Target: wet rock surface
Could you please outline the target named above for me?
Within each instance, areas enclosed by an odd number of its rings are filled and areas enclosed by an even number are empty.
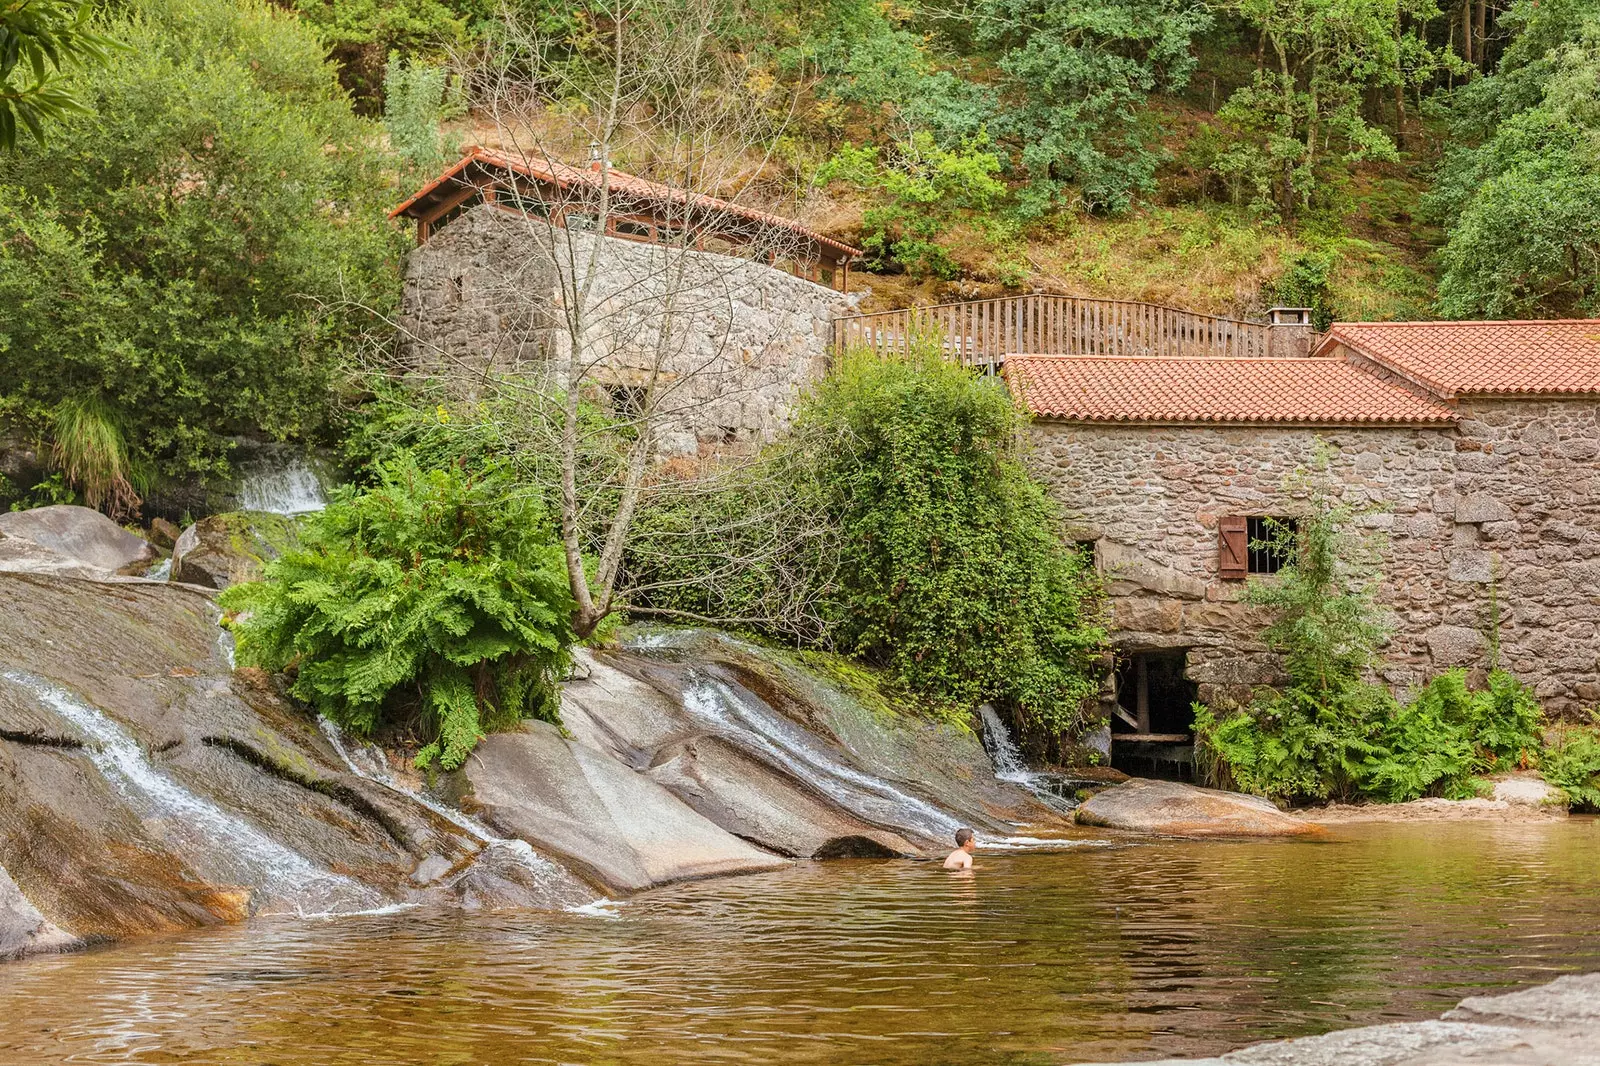
[[[1499,996],[1470,997],[1438,1020],[1372,1026],[1249,1047],[1212,1058],[1164,1060],[1151,1066],[1331,1066],[1590,1066],[1600,1063],[1600,974],[1566,976],[1544,985]]]
[[[314,722],[287,705],[259,673],[230,670],[214,621],[217,610],[206,595],[183,586],[129,581],[104,583],[36,575],[0,574],[0,866],[27,908],[0,901],[0,953],[45,950],[236,920],[260,913],[343,911],[448,898],[455,890],[441,871],[468,873],[485,842],[404,795],[348,772]],[[521,906],[586,901],[593,894],[567,874],[498,897]]]
[[[486,737],[465,770],[482,819],[498,832],[528,841],[614,894],[633,892],[671,881],[773,869],[786,865],[786,860],[750,845],[699,814],[657,782],[600,751],[562,737],[553,725],[530,722],[522,731]]]
[[[1265,799],[1248,795],[1201,788],[1176,782],[1136,779],[1098,793],[1086,800],[1077,810],[1076,819],[1082,825],[1164,836],[1196,837],[1315,837],[1327,834],[1321,826],[1285,814]]]
[[[193,584],[0,572],[0,945],[0,955],[50,950],[274,914],[317,914],[409,905],[483,908],[572,906],[680,880],[775,869],[797,859],[941,854],[958,825],[1007,836],[1017,822],[1068,824],[1018,786],[998,781],[975,735],[906,714],[878,714],[774,655],[705,634],[679,655],[613,651],[585,657],[585,678],[567,683],[563,702],[566,732],[540,722],[486,739],[462,771],[443,779],[458,807],[424,793],[382,754],[291,706],[260,671],[234,668],[211,594]]]

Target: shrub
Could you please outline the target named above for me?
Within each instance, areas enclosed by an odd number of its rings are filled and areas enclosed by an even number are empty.
[[[417,756],[418,765],[454,768],[463,762],[483,733],[529,717],[558,720],[557,682],[569,664],[572,603],[562,556],[551,521],[537,501],[506,492],[496,480],[444,469],[425,473],[404,453],[378,467],[378,484],[367,490],[342,490],[327,510],[308,519],[299,548],[266,565],[265,580],[229,588],[220,599],[226,610],[240,613],[233,624],[241,663],[294,674],[290,692],[343,726],[366,735],[382,724],[402,724],[420,712],[433,738]]]
[[[1593,728],[1574,727],[1559,730],[1540,757],[1540,769],[1547,782],[1562,791],[1572,808],[1600,812],[1600,734]]]
[[[1093,660],[1104,639],[1098,616],[1097,586],[1082,557],[1065,543],[1060,515],[1044,489],[1026,473],[1021,448],[1025,419],[1002,384],[944,359],[937,349],[925,349],[899,361],[865,353],[849,353],[803,404],[796,432],[816,482],[817,500],[839,529],[838,587],[831,610],[833,639],[842,650],[895,671],[914,691],[971,707],[988,699],[1009,707],[1025,732],[1042,743],[1084,726],[1084,703],[1099,687]]]
[[[1095,658],[1104,640],[1096,578],[1063,537],[1061,518],[1045,491],[1026,473],[1021,450],[1023,419],[1002,384],[942,359],[938,349],[924,348],[902,359],[850,352],[804,401],[793,435],[710,493],[641,515],[629,556],[630,603],[645,610],[729,624],[807,647],[834,649],[890,671],[910,692],[934,705],[967,708],[988,700],[1006,708],[1035,750],[1046,751],[1086,725],[1088,699],[1099,687]]]
[[[281,438],[325,435],[335,424],[346,353],[361,337],[368,321],[343,302],[386,308],[395,292],[400,233],[382,217],[393,196],[380,170],[372,125],[355,119],[315,37],[291,15],[251,0],[146,0],[134,6],[108,5],[105,32],[128,45],[76,79],[94,115],[69,117],[53,126],[46,146],[26,144],[0,161],[0,403],[11,400],[20,431],[52,437],[64,402],[91,396],[103,423],[119,430],[128,459],[173,477],[222,473],[232,437],[247,432]]]

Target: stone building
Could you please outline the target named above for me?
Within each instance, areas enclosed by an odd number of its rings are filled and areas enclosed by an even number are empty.
[[[1283,561],[1258,546],[1265,518],[1292,519],[1305,500],[1286,480],[1326,451],[1325,487],[1356,510],[1383,567],[1380,597],[1395,626],[1380,669],[1385,680],[1403,691],[1454,665],[1486,671],[1496,608],[1501,664],[1532,685],[1550,713],[1571,715],[1600,704],[1600,321],[1335,324],[1306,359],[1008,357],[1003,370],[1013,391],[1034,415],[1035,463],[1094,551],[1110,590],[1119,669],[1107,700],[1123,754],[1154,751],[1190,732],[1189,701],[1244,701],[1254,686],[1281,681],[1279,664],[1257,639],[1263,621],[1241,599],[1248,577],[1272,572]]]
[[[787,220],[607,170],[605,201],[597,200],[597,171],[542,165],[476,149],[393,212],[418,220],[419,245],[408,257],[399,323],[402,361],[415,372],[452,374],[469,389],[487,374],[551,375],[560,380],[577,352],[594,395],[624,416],[637,414],[646,388],[654,380],[652,425],[659,455],[690,456],[751,450],[787,427],[799,392],[826,373],[833,318],[852,312],[865,293],[848,295],[848,262],[860,252]]]

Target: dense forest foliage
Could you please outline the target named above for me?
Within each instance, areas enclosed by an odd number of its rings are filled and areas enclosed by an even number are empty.
[[[716,48],[781,112],[777,136],[743,176],[778,206],[864,247],[878,304],[1048,288],[1248,315],[1276,302],[1311,305],[1319,317],[1542,316],[1600,312],[1600,0],[1467,0],[1447,8],[1426,0],[869,0],[715,0]],[[56,0],[28,0],[0,8],[0,116],[9,148],[0,149],[0,417],[54,443],[80,477],[47,491],[127,501],[154,478],[220,470],[233,433],[325,440],[337,434],[349,355],[395,298],[402,237],[383,211],[460,144],[485,134],[470,108],[472,65],[507,24],[534,27],[556,61],[578,69],[602,59],[605,28],[618,11],[658,0],[515,0],[505,8],[488,0],[284,0],[144,0],[92,9]]]

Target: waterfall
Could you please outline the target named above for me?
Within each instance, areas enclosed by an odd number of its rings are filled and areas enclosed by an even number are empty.
[[[172,566],[172,560],[170,556],[161,561],[158,565],[147,572],[144,576],[148,580],[165,582],[169,580]]]
[[[298,515],[322,510],[327,505],[321,482],[315,470],[305,460],[295,457],[281,463],[260,461],[249,464],[243,469],[238,494],[238,509],[288,515]]]
[[[1011,737],[1009,731],[992,706],[986,702],[978,708],[984,745],[995,767],[995,775],[998,779],[1026,785],[1034,776],[1026,767],[1020,752]]]
[[[693,675],[684,697],[684,708],[717,729],[720,734],[737,745],[754,749],[816,787],[844,808],[878,824],[908,829],[923,836],[944,839],[963,824],[945,812],[898,789],[882,779],[860,772],[838,761],[815,736],[735,687],[716,679]]]
[[[1066,774],[1029,770],[1006,725],[992,706],[986,703],[978,708],[984,746],[992,761],[997,779],[1023,787],[1048,806],[1065,813],[1076,809],[1078,790],[1089,782]]]
[[[497,837],[480,822],[459,810],[436,800],[425,793],[408,789],[391,774],[383,754],[370,745],[352,746],[337,724],[324,716],[318,716],[318,726],[350,773],[407,798],[461,829],[484,846],[485,851],[494,851],[530,873],[537,885],[555,896],[561,895],[571,882],[565,870],[541,856],[523,839]],[[617,905],[604,897],[579,905],[568,906],[568,910],[593,916],[618,917],[610,910]]]
[[[205,855],[207,866],[219,867],[220,876],[238,885],[262,888],[272,898],[291,902],[298,913],[369,910],[384,902],[377,892],[345,877],[323,870],[292,850],[271,839],[253,825],[193,793],[154,766],[130,734],[97,708],[47,681],[18,672],[3,671],[0,677],[32,694],[42,704],[87,735],[92,742],[84,748],[93,765],[117,791],[151,815],[168,822],[174,834]]]

